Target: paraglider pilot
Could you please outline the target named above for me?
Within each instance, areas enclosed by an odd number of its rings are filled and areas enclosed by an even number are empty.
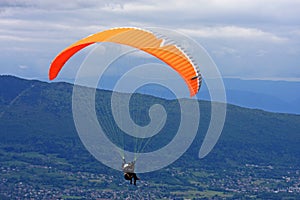
[[[132,184],[132,178],[134,181],[134,185],[136,185],[136,180],[140,180],[137,176],[135,172],[134,173],[135,161],[129,162],[131,163],[126,163],[125,158],[121,158],[123,159],[122,168],[122,169],[124,173],[124,177],[126,180],[130,180],[130,184]]]

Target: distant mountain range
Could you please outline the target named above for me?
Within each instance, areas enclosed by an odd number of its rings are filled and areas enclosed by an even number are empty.
[[[224,79],[224,84],[226,89],[227,97],[227,102],[233,104],[238,105],[243,107],[263,109],[264,110],[274,112],[289,113],[293,113],[300,114],[300,82],[277,81],[263,80],[252,80],[230,79]],[[209,99],[208,93],[205,84],[198,96],[199,99]]]
[[[246,80],[226,78],[223,79],[226,92],[227,102],[228,103],[244,107],[251,108],[261,109],[266,111],[284,113],[291,113],[300,114],[300,82],[277,81],[265,80]],[[173,96],[164,89],[160,87],[156,87],[155,89],[151,88],[145,88],[139,91],[143,93],[150,94],[160,97],[172,99]],[[198,94],[197,93],[197,98],[201,100],[210,100],[210,96],[204,80],[201,88]]]
[[[234,78],[224,78],[223,80],[226,92],[227,102],[231,104],[249,108],[254,108],[272,112],[300,114],[300,82],[292,81],[283,81],[261,80],[245,80]],[[165,88],[157,86],[153,87],[144,87],[139,90],[140,93],[149,94],[159,97],[170,99],[174,98],[174,95],[166,90]],[[98,87],[109,90],[112,90],[116,81],[116,77],[109,76],[104,78],[102,82]],[[197,98],[201,100],[211,100],[206,86],[205,78],[199,93],[197,94]],[[74,82],[71,79],[70,82]]]

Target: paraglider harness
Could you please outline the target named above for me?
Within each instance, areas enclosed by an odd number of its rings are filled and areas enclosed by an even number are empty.
[[[136,180],[140,180],[139,179],[134,171],[135,165],[135,161],[129,162],[131,163],[126,163],[125,158],[123,158],[122,169],[124,173],[124,176],[125,180],[130,180],[130,184],[132,184],[132,179],[134,179],[134,185],[136,185]]]

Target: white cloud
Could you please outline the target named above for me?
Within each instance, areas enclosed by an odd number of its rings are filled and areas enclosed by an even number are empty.
[[[223,46],[218,49],[212,51],[212,53],[218,56],[229,56],[227,55],[237,56],[238,58],[239,54],[238,50],[230,47]]]
[[[28,66],[24,65],[19,65],[19,68],[23,70],[28,68]]]
[[[282,37],[278,36],[272,33],[263,31],[259,29],[255,28],[249,28],[234,26],[224,26],[220,27],[203,27],[199,29],[180,29],[178,30],[187,34],[195,37],[214,38],[219,38],[240,39],[261,40],[267,41],[278,42],[285,42],[289,39]]]
[[[260,49],[259,49],[256,54],[256,56],[265,56],[268,52],[268,51]]]

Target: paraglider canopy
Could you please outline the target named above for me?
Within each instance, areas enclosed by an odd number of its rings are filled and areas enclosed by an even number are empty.
[[[82,39],[71,45],[66,48],[58,54],[51,64],[49,71],[49,79],[51,80],[55,79],[62,68],[67,61],[75,54],[82,49],[92,44],[99,42],[109,42],[121,44],[130,46],[139,49],[152,55],[156,57],[164,62],[171,67],[183,78],[187,85],[190,91],[190,95],[193,96],[198,92],[201,86],[202,79],[199,68],[186,53],[180,47],[175,44],[171,44],[166,42],[166,38],[161,37],[163,36],[158,36],[151,32],[146,30],[135,28],[115,28],[94,34]]]

